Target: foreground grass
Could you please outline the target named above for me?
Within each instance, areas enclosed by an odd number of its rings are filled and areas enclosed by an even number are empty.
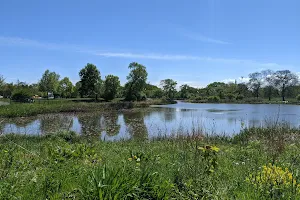
[[[272,128],[246,130],[240,135],[233,138],[219,137],[191,137],[163,138],[152,141],[145,140],[141,141],[136,140],[113,142],[102,142],[95,138],[80,137],[71,132],[42,136],[4,135],[0,137],[0,199],[296,199],[300,198],[299,188],[300,178],[298,173],[300,169],[299,140],[300,131],[283,127],[270,127]]]
[[[173,102],[166,101],[157,99],[159,100],[154,100],[142,102],[104,102],[100,103],[86,102],[75,102],[68,100],[61,101],[57,100],[44,101],[43,103],[14,103],[10,105],[4,106],[0,106],[0,117],[18,117],[33,116],[39,114],[55,113],[66,112],[85,112],[94,111],[111,110],[128,109],[135,108],[148,107],[155,104],[168,104]]]

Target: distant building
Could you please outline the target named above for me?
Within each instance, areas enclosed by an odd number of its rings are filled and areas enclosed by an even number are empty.
[[[52,92],[48,92],[48,99],[54,99],[54,94]]]

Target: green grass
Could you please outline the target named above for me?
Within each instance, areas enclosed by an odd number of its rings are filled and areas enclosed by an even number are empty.
[[[0,199],[300,199],[300,194],[298,190],[299,186],[290,186],[287,182],[281,183],[267,181],[254,183],[248,181],[250,174],[255,175],[259,174],[264,166],[270,163],[290,172],[297,183],[300,183],[298,172],[300,169],[299,130],[283,126],[271,126],[267,128],[255,128],[243,131],[240,135],[232,138],[224,137],[190,137],[158,138],[152,141],[144,140],[134,140],[114,142],[101,142],[97,138],[81,137],[72,132],[41,136],[4,135],[0,137]]]
[[[3,117],[11,118],[12,117],[18,117],[33,116],[39,114],[53,113],[68,112],[84,112],[108,110],[115,110],[135,108],[139,108],[148,107],[155,104],[163,104],[174,103],[168,101],[160,100],[156,100],[141,102],[104,102],[100,103],[90,102],[74,102],[71,100],[44,100],[40,102],[30,103],[13,103],[9,105],[5,106],[0,106],[0,118]]]

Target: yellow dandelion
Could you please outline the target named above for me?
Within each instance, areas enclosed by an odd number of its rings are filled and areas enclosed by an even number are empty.
[[[212,151],[218,152],[220,149],[218,147],[214,146],[211,147]]]

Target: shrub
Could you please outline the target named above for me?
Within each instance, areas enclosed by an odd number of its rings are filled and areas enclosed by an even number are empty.
[[[298,100],[296,101],[300,101],[300,94],[298,95],[297,95],[296,99]]]
[[[192,99],[198,101],[203,100],[204,99],[200,96],[197,96]]]
[[[215,103],[220,101],[220,98],[217,96],[212,96],[208,97],[208,102],[214,102]]]
[[[29,91],[25,89],[21,89],[23,90],[19,90],[13,93],[12,98],[12,100],[20,102],[27,102],[31,99],[32,93]]]
[[[229,100],[231,100],[235,98],[235,95],[231,93],[229,93],[226,95]]]
[[[244,98],[244,96],[242,95],[237,95],[236,100],[243,100]]]

